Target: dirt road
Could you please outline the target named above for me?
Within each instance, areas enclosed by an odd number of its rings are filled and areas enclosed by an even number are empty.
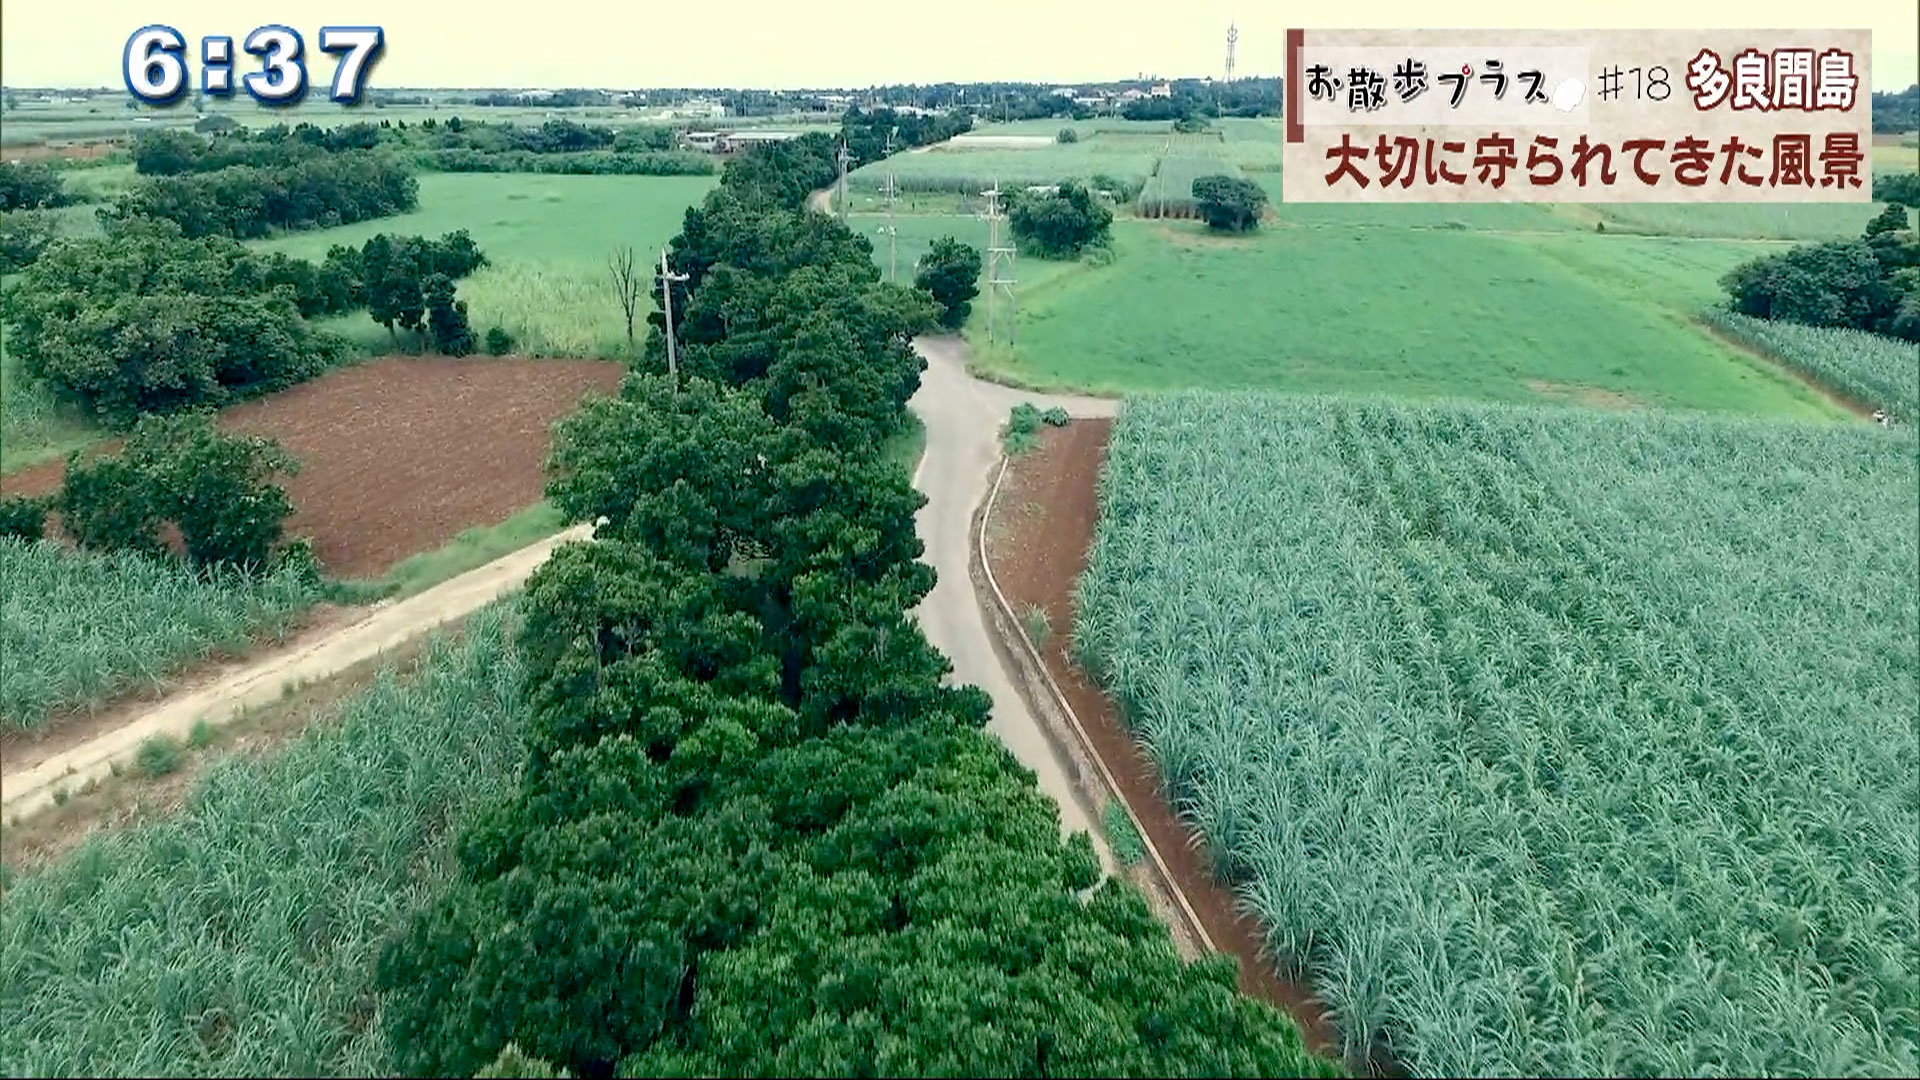
[[[915,347],[929,364],[911,406],[925,425],[926,447],[914,483],[929,499],[916,521],[925,550],[924,558],[937,572],[937,586],[915,612],[931,642],[952,661],[954,682],[979,686],[990,694],[994,706],[990,729],[1039,779],[1040,788],[1060,805],[1064,829],[1089,832],[1105,864],[1112,868],[1111,854],[1088,809],[1081,802],[1050,739],[1010,681],[990,637],[968,572],[972,516],[986,496],[999,455],[998,430],[1015,404],[1025,401],[1043,409],[1057,405],[1076,417],[1114,416],[1120,403],[1115,400],[1038,394],[979,381],[966,372],[967,345],[958,338],[919,338]]]
[[[391,650],[434,628],[465,616],[521,584],[560,544],[590,537],[590,527],[578,526],[456,577],[405,600],[375,607],[359,620],[303,648],[271,654],[215,683],[161,702],[137,720],[23,770],[0,777],[0,819],[10,823],[55,805],[56,791],[76,791],[92,780],[106,781],[115,765],[128,766],[143,741],[158,734],[184,739],[198,721],[219,725],[231,722],[246,711]]]
[[[915,522],[939,583],[916,612],[931,642],[953,661],[956,682],[981,686],[993,700],[992,732],[1039,778],[1040,787],[1060,805],[1064,829],[1089,832],[1108,866],[1112,856],[1088,809],[1082,805],[1049,738],[1010,681],[989,636],[968,572],[972,517],[986,495],[998,454],[997,431],[1013,405],[1025,401],[1042,408],[1059,406],[1080,417],[1115,415],[1117,401],[1037,394],[982,382],[966,374],[966,345],[957,338],[925,338],[915,344],[929,365],[912,406],[926,427],[926,448],[914,484],[930,499]],[[13,821],[53,805],[57,791],[73,791],[130,763],[142,742],[156,734],[184,738],[198,721],[227,724],[247,709],[381,654],[441,624],[458,619],[521,584],[558,544],[587,536],[590,530],[580,526],[451,580],[407,600],[378,608],[316,643],[266,657],[214,683],[162,702],[133,722],[0,780],[0,820]]]

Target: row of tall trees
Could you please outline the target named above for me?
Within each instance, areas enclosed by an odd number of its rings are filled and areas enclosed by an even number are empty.
[[[388,1039],[407,1072],[609,1075],[1277,1075],[1326,1072],[1285,1017],[1236,993],[1231,960],[1184,964],[1141,896],[1121,881],[1103,881],[1085,836],[1063,843],[1056,809],[984,727],[989,703],[981,690],[943,685],[949,667],[909,613],[933,586],[913,524],[922,499],[879,447],[901,424],[922,369],[909,337],[930,324],[935,306],[917,291],[881,282],[867,241],[802,202],[833,176],[833,142],[812,136],[736,160],[669,247],[687,318],[676,321],[679,374],[665,374],[659,326],[619,397],[592,400],[559,429],[548,496],[574,521],[604,520],[593,542],[564,546],[530,581],[522,604],[530,718],[521,787],[460,838],[458,879],[383,952],[377,972]]]

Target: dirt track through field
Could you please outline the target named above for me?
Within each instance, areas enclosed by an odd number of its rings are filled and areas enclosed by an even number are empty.
[[[77,791],[90,782],[106,783],[116,768],[130,768],[143,741],[158,735],[184,740],[200,720],[216,726],[232,722],[254,708],[399,647],[441,625],[458,620],[520,585],[561,544],[590,537],[588,526],[577,526],[402,601],[376,606],[362,618],[315,642],[266,656],[206,686],[163,701],[132,722],[28,768],[0,776],[0,819],[12,824],[56,804],[57,791]]]

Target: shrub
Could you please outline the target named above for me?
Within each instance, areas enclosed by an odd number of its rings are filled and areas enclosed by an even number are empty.
[[[1268,198],[1263,188],[1247,179],[1216,175],[1196,179],[1191,186],[1191,193],[1196,202],[1200,215],[1211,229],[1239,232],[1247,232],[1256,229]]]
[[[0,537],[11,537],[29,541],[36,541],[44,538],[46,521],[54,500],[48,497],[16,496],[0,496]]]
[[[0,164],[0,211],[50,208],[65,205],[73,200],[65,190],[61,175],[46,163],[17,161]]]
[[[274,441],[259,437],[232,435],[216,430],[208,414],[188,414],[175,417],[144,419],[128,438],[125,456],[159,498],[161,512],[179,528],[189,561],[197,567],[220,566],[258,573],[269,566],[293,506],[275,477],[297,473],[297,462]]]
[[[1038,606],[1029,606],[1024,617],[1025,627],[1028,637],[1036,649],[1043,648],[1048,640],[1050,632],[1050,620],[1046,611]]]
[[[182,763],[184,756],[180,743],[165,734],[155,734],[141,743],[136,752],[136,763],[140,771],[149,777],[161,777],[176,771]]]
[[[488,354],[495,356],[501,356],[511,352],[516,343],[512,335],[498,325],[488,329],[485,339],[485,347]]]
[[[225,434],[214,428],[210,415],[197,413],[141,419],[128,437],[123,454],[81,462],[78,453],[70,458],[58,503],[67,530],[82,547],[103,551],[127,550],[159,555],[165,551],[160,528],[170,522],[179,530],[187,559],[196,567],[229,567],[251,572],[268,568],[293,507],[274,477],[297,472],[297,463],[270,439]]]
[[[159,534],[164,518],[163,500],[140,469],[121,457],[103,457],[83,462],[77,453],[69,457],[57,503],[65,530],[82,547],[102,551],[132,551],[158,555],[166,551]]]
[[[1063,128],[1056,134],[1056,141],[1061,144],[1068,144],[1077,143],[1079,140],[1078,132],[1072,128]]]
[[[43,210],[23,210],[0,211],[0,274],[17,272],[33,264],[53,241],[55,234],[54,216]]]

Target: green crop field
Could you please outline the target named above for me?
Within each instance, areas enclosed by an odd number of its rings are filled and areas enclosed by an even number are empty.
[[[85,708],[116,694],[156,688],[191,662],[247,646],[255,637],[279,634],[320,595],[314,584],[289,571],[255,579],[201,576],[179,564],[130,553],[69,552],[53,544],[0,538],[0,705],[0,730],[37,727],[54,711]]]
[[[1121,220],[1113,226],[1115,258],[1110,265],[1023,263],[1018,349],[982,348],[978,359],[985,372],[1023,384],[1116,392],[1194,387],[1464,397],[1513,401],[1592,396],[1614,403],[1837,417],[1837,409],[1801,383],[1698,330],[1690,319],[1714,294],[1716,276],[1766,247],[1569,233],[1517,236],[1475,229],[1364,227],[1270,227],[1251,237],[1215,238],[1198,225]],[[1659,290],[1629,286],[1644,281],[1665,283]]]
[[[1706,318],[1719,330],[1737,340],[1769,354],[1855,402],[1884,410],[1901,422],[1910,424],[1920,420],[1920,347],[1911,342],[1850,329],[1817,328],[1789,323],[1756,319],[1720,310],[1710,310]]]
[[[1913,1075],[1920,1070],[1920,917],[1920,758],[1912,710],[1920,691],[1920,521],[1915,436],[1863,426],[1537,407],[1427,407],[1277,396],[1184,394],[1130,401],[1114,429],[1100,485],[1102,519],[1081,584],[1075,649],[1115,697],[1175,797],[1267,928],[1272,950],[1308,976],[1353,1050],[1380,1044],[1413,1075]]]
[[[544,356],[617,357],[625,354],[624,319],[608,281],[607,258],[616,246],[632,245],[641,261],[655,260],[667,239],[679,229],[686,209],[700,200],[715,181],[708,177],[576,176],[519,174],[422,174],[417,212],[328,230],[291,234],[258,242],[259,247],[318,260],[332,243],[358,244],[376,233],[437,235],[467,228],[492,264],[459,283],[458,294],[469,302],[471,322],[479,336],[498,324],[518,339],[518,350]],[[361,312],[322,322],[377,351],[385,347],[386,332]]]
[[[1168,123],[1057,120],[982,126],[966,136],[852,171],[847,178],[850,191],[868,195],[881,189],[890,169],[902,193],[974,193],[998,182],[1007,187],[1050,184],[1069,179],[1086,181],[1100,175],[1137,185],[1147,181],[1161,157],[1216,159],[1226,166],[1210,170],[1237,174],[1239,170],[1278,173],[1281,152],[1280,129],[1275,122],[1254,120],[1217,121],[1215,129],[1198,133],[1174,133]],[[1009,148],[974,141],[999,136],[1055,136],[1061,129],[1073,129],[1079,137],[1075,143],[1040,143],[1031,147]]]
[[[1605,220],[1607,230],[1656,235],[1774,239],[1809,241],[1859,237],[1868,222],[1885,207],[1879,204],[1807,204],[1609,204],[1591,208]]]
[[[496,606],[471,617],[459,642],[435,644],[410,682],[386,674],[271,760],[233,759],[216,765],[179,813],[146,825],[102,834],[65,860],[13,882],[0,900],[0,1002],[8,1019],[0,1066],[5,1075],[393,1076],[372,987],[374,962],[387,937],[441,891],[452,868],[449,847],[475,810],[509,791],[521,753],[521,667],[504,612]]]
[[[1193,183],[1203,177],[1222,175],[1238,178],[1245,176],[1239,166],[1230,160],[1216,156],[1167,155],[1156,163],[1152,177],[1145,182],[1135,205],[1137,212],[1144,217],[1193,217],[1197,215],[1198,205],[1192,194]]]

